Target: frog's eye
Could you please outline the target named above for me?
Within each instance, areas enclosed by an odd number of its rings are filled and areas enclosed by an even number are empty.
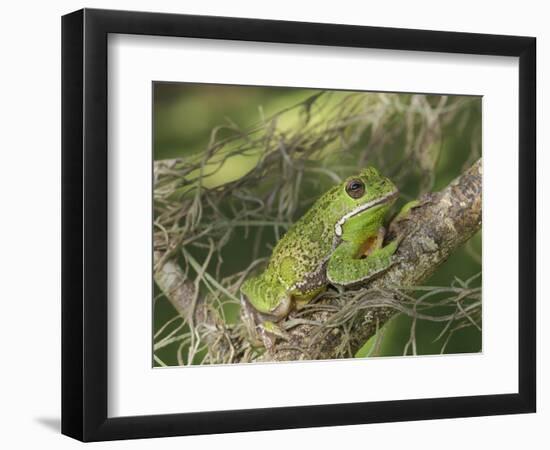
[[[365,186],[363,182],[360,180],[354,179],[350,181],[349,181],[347,185],[346,186],[346,191],[349,196],[355,199],[357,199],[363,196],[365,192]]]

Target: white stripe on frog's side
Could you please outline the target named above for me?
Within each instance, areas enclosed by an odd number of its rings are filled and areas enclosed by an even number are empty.
[[[348,219],[362,212],[380,204],[386,203],[388,201],[398,196],[399,192],[397,190],[390,193],[385,196],[371,201],[367,203],[363,204],[346,214],[336,223],[335,228],[335,233],[338,237],[342,236],[343,230],[342,226]]]

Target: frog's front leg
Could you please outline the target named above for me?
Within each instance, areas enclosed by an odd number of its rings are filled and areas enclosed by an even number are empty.
[[[327,278],[331,284],[346,286],[365,281],[384,271],[390,267],[392,263],[392,256],[395,252],[399,244],[399,240],[394,240],[385,246],[373,249],[369,253],[366,257],[361,258],[363,244],[352,242],[343,242],[334,252],[328,262],[327,269]]]

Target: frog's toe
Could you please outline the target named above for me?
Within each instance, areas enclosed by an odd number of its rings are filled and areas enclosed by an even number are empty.
[[[262,341],[257,330],[259,321],[261,322],[258,311],[254,308],[248,299],[246,295],[241,292],[241,319],[245,327],[246,333],[247,331],[249,341],[251,342],[253,346],[258,346],[262,345]]]
[[[276,336],[286,340],[288,340],[289,336],[287,332],[286,332],[280,327],[273,322],[269,321],[265,321],[261,325],[265,331]]]
[[[266,349],[270,349],[274,346],[277,339],[278,338],[288,341],[290,337],[285,331],[273,322],[269,321],[265,321],[258,326],[259,333]]]

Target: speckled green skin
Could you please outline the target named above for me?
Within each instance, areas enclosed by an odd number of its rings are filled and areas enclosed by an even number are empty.
[[[347,286],[369,278],[386,268],[390,263],[391,256],[398,246],[395,241],[382,248],[384,231],[383,224],[385,215],[398,194],[397,188],[389,179],[382,176],[371,166],[356,176],[350,177],[321,196],[300,220],[296,222],[280,240],[275,247],[267,267],[263,273],[246,281],[241,288],[243,298],[268,320],[279,320],[285,317],[294,306],[307,303],[326,288],[327,284]],[[354,199],[345,190],[351,179],[363,181],[366,190],[360,198]]]

